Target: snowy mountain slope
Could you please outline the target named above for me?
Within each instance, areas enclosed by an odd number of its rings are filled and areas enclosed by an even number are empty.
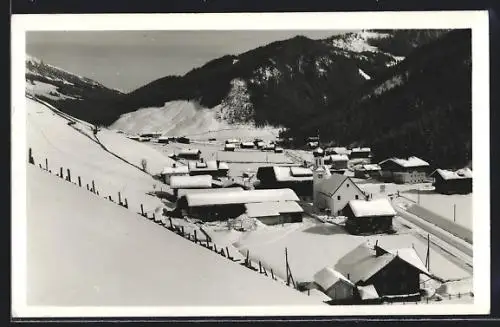
[[[109,128],[125,131],[133,134],[151,132],[159,132],[169,136],[186,136],[205,139],[210,137],[223,138],[237,137],[242,138],[252,138],[259,137],[265,139],[275,139],[278,134],[279,128],[271,127],[257,127],[250,123],[246,124],[230,124],[226,120],[216,117],[219,115],[231,115],[233,108],[228,105],[221,105],[212,109],[204,108],[193,102],[189,101],[173,101],[167,103],[162,107],[143,108],[133,112],[124,114],[115,122]]]
[[[27,301],[30,306],[209,306],[323,305],[314,299],[228,260],[152,223],[134,212],[93,195],[86,190],[56,177],[33,166],[27,165]]]
[[[49,169],[55,174],[62,166],[66,177],[66,169],[70,168],[73,181],[77,181],[77,177],[81,175],[82,183],[91,185],[93,180],[100,195],[105,196],[111,195],[115,201],[120,190],[122,197],[128,199],[129,206],[138,212],[142,202],[146,211],[152,211],[160,208],[162,204],[159,199],[146,195],[158,183],[152,177],[104,150],[94,137],[90,126],[78,122],[70,127],[67,120],[58,115],[42,104],[27,98],[27,141],[28,147],[32,148],[35,163],[44,166],[47,157]],[[109,137],[110,131],[104,132],[100,131],[96,137],[103,136],[103,142],[110,150],[115,152],[132,162],[140,162],[140,158],[147,157],[149,167],[159,170],[164,165],[170,165],[171,161],[147,146],[127,139],[122,134],[115,137]],[[74,129],[76,128],[82,130],[83,134]],[[129,148],[126,154],[123,148]]]
[[[37,97],[50,103],[60,108],[65,112],[77,117],[88,121],[95,122],[94,118],[97,111],[103,109],[123,93],[118,90],[111,89],[91,79],[74,74],[60,68],[45,63],[41,60],[27,54],[26,59],[26,94]]]

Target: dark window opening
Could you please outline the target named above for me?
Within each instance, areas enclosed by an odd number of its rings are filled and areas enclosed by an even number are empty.
[[[358,200],[359,198],[359,196],[357,195],[355,195],[355,199]]]
[[[341,196],[339,196],[341,195],[337,196],[337,200],[341,200]]]

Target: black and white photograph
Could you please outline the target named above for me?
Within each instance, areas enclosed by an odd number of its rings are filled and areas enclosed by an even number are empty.
[[[442,12],[265,14],[133,15],[14,17],[13,24],[13,221],[13,316],[252,316],[295,315],[310,316],[489,313],[489,126],[488,15],[484,12]]]

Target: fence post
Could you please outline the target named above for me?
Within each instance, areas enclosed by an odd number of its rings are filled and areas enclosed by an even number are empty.
[[[60,167],[60,178],[63,178],[63,167]]]
[[[109,201],[112,201],[112,198],[110,194],[108,197]]]
[[[45,162],[46,169],[48,172],[48,160],[46,157]]]
[[[143,204],[140,205],[141,211],[141,215],[144,216],[144,213]]]
[[[82,177],[78,176],[78,184],[80,188],[82,184],[81,183],[81,178]]]
[[[32,156],[32,148],[29,148],[29,150],[28,159],[30,164],[35,164],[34,161],[33,157]]]
[[[125,207],[128,208],[128,202],[126,198],[125,199]]]
[[[95,193],[96,193],[95,184],[94,180],[92,180],[92,192]]]
[[[171,217],[169,217],[170,227],[172,230],[173,228],[173,223]]]
[[[153,211],[152,217],[155,222],[156,220],[155,213]]]
[[[214,251],[217,252],[218,252],[217,249],[215,242],[214,244]]]
[[[194,241],[196,244],[198,240],[197,239],[197,232],[195,228],[194,233]]]
[[[262,273],[262,267],[260,259],[259,262],[259,273]]]
[[[71,181],[71,173],[69,167],[67,170],[67,179],[70,183]]]
[[[275,280],[274,273],[273,274],[273,270],[271,267],[271,275],[273,280]]]
[[[41,164],[39,164],[39,168],[42,169],[43,169]]]
[[[86,187],[89,192],[89,184],[86,184]]]
[[[120,205],[122,205],[121,197],[121,193],[119,191],[118,194],[118,200]]]
[[[228,258],[232,259],[232,257],[231,257],[227,246],[224,248],[226,249],[226,253]]]
[[[99,195],[99,193],[100,192],[96,191],[96,194]]]

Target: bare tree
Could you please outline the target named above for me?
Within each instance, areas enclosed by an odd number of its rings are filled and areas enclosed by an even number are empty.
[[[141,164],[142,170],[146,172],[147,170],[147,161],[146,159],[142,159],[141,162]]]

